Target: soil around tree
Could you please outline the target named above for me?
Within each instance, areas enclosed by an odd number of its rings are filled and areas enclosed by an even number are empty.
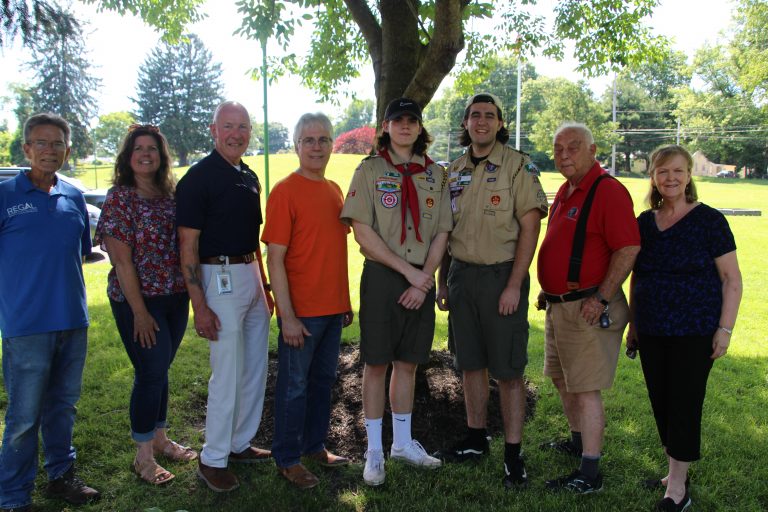
[[[446,449],[466,435],[466,418],[461,373],[454,368],[453,355],[446,351],[432,351],[428,364],[420,365],[417,371],[412,422],[412,435],[430,452]],[[342,345],[337,372],[337,381],[333,389],[331,419],[326,448],[357,462],[362,462],[367,443],[362,406],[362,375],[363,365],[360,361],[358,345]],[[277,358],[271,354],[268,364],[268,378],[261,426],[253,442],[255,446],[270,448],[274,430],[273,411],[275,382],[277,371]],[[487,428],[491,436],[499,436],[503,432],[497,383],[491,378]],[[526,380],[526,420],[533,416],[539,391]],[[383,420],[383,443],[386,449],[392,443],[391,412],[388,401]]]

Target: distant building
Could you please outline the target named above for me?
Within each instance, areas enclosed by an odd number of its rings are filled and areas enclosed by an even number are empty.
[[[693,174],[697,176],[706,176],[715,177],[720,171],[731,171],[735,176],[740,177],[737,172],[737,169],[735,165],[729,165],[710,162],[701,151],[697,151],[692,155],[694,164],[693,167]]]

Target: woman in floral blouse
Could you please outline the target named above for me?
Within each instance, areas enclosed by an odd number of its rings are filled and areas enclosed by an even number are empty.
[[[117,157],[115,165],[114,186],[107,195],[96,232],[95,241],[107,250],[113,266],[109,274],[107,291],[117,327],[128,355],[134,367],[135,375],[130,404],[131,435],[139,447],[132,467],[147,482],[156,485],[170,481],[174,475],[156,463],[155,456],[162,455],[173,461],[188,461],[196,458],[198,453],[167,438],[168,371],[185,332],[189,313],[189,301],[181,271],[175,221],[175,181],[172,173],[167,141],[155,126],[148,125],[132,125]]]

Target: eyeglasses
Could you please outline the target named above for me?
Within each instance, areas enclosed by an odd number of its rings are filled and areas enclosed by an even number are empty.
[[[256,175],[252,171],[246,170],[239,170],[238,173],[241,183],[236,184],[239,187],[243,187],[248,189],[252,192],[256,194],[261,194],[261,186]]]
[[[27,144],[34,146],[38,150],[44,150],[48,148],[53,149],[57,151],[64,151],[67,146],[65,142],[59,141],[54,141],[50,142],[46,140],[37,140],[33,141],[27,141]]]
[[[136,130],[145,130],[154,133],[160,133],[159,127],[149,124],[143,124],[133,123],[128,128],[128,133],[132,132]]]
[[[323,136],[316,139],[313,137],[307,137],[299,140],[299,143],[304,146],[314,147],[317,143],[321,148],[327,148],[331,146],[332,140],[331,138]]]

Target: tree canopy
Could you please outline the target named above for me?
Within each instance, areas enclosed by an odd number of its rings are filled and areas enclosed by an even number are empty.
[[[105,156],[115,156],[118,152],[125,137],[129,126],[135,122],[135,117],[130,112],[113,112],[99,117],[98,124],[91,134],[96,145],[97,154]]]
[[[212,55],[196,35],[189,35],[181,42],[175,45],[164,43],[154,48],[143,64],[139,73],[137,91],[138,95],[135,101],[137,105],[136,118],[143,122],[159,125],[182,166],[187,165],[190,153],[206,150],[212,145],[208,128],[216,107],[222,100],[220,92],[223,88],[220,80],[221,70],[220,64],[212,62]]]

